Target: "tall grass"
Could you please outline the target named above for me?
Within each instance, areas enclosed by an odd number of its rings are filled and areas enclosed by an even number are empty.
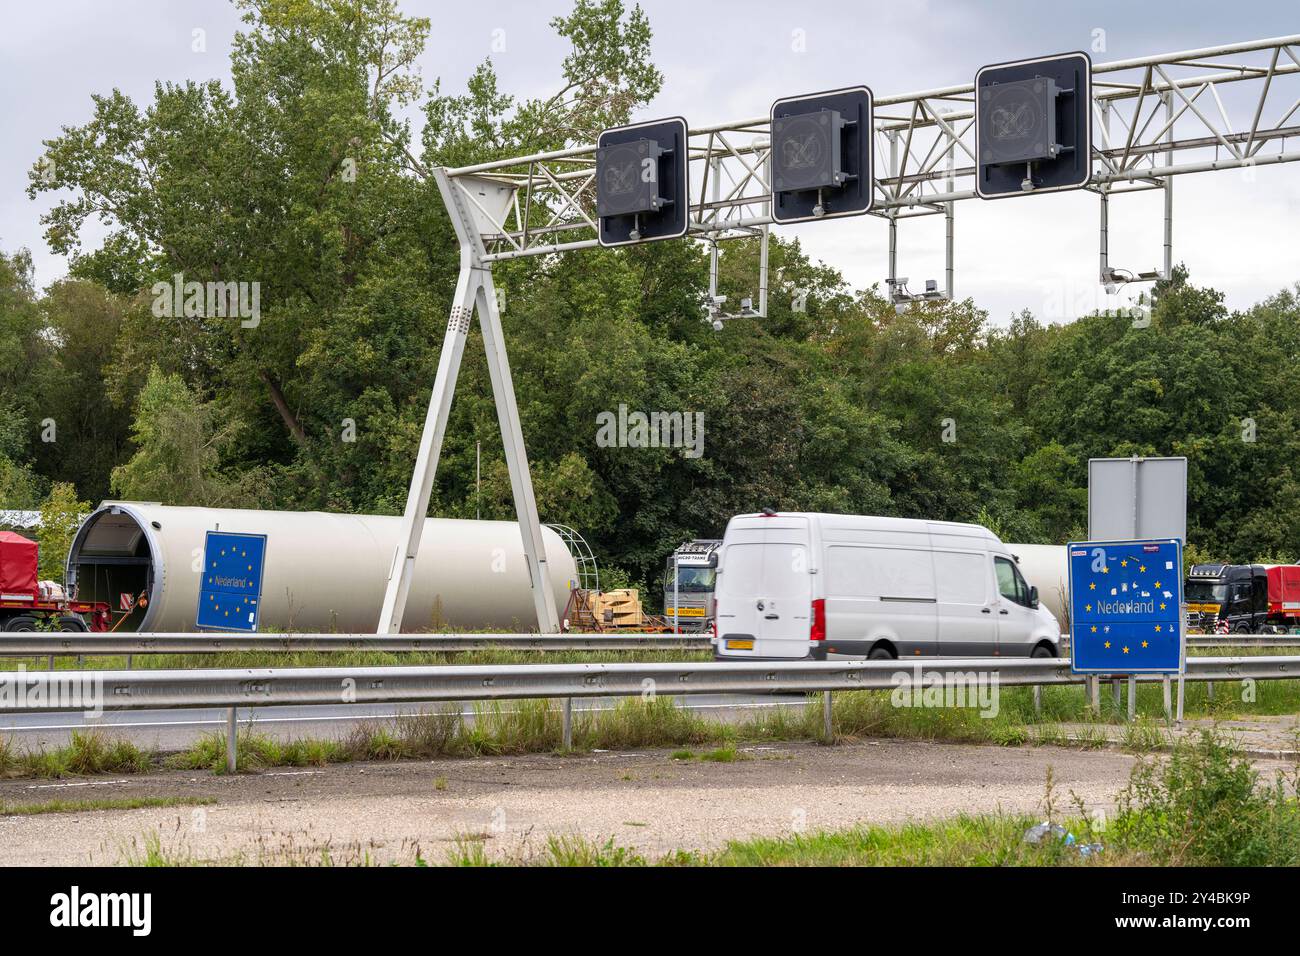
[[[153,764],[153,755],[122,739],[112,739],[99,732],[73,732],[69,744],[57,748],[19,751],[9,738],[0,738],[0,777],[28,777],[61,778],[66,776],[111,773],[125,774],[146,772]]]
[[[1196,738],[1177,742],[1167,760],[1142,760],[1118,800],[1118,812],[1110,830],[1115,841],[1147,862],[1163,865],[1244,866],[1300,866],[1300,807],[1296,796],[1300,770],[1277,773],[1272,780],[1264,780],[1251,762],[1227,741],[1209,731],[1202,731]]]

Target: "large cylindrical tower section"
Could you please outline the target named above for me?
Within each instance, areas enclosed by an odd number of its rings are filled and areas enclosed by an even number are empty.
[[[374,632],[401,530],[400,517],[179,507],[133,502],[106,502],[83,522],[70,549],[67,580],[82,600],[107,601],[118,611],[125,596],[147,596],[145,604],[118,627],[119,631],[193,631],[200,588],[204,540],[208,531],[267,535],[259,626],[261,631],[327,631],[365,633]],[[415,632],[447,628],[531,630],[537,627],[530,577],[517,522],[426,519],[404,620],[404,630]],[[556,606],[563,608],[577,577],[575,560],[554,530],[541,528]]]
[[[1067,547],[1060,545],[1018,544],[1006,543],[1006,548],[1018,558],[1018,565],[1026,582],[1038,588],[1040,600],[1054,615],[1064,628],[1069,618]]]

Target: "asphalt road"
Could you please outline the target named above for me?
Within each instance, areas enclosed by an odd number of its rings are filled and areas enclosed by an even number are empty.
[[[79,711],[36,713],[13,713],[0,715],[0,736],[8,737],[17,745],[30,749],[64,745],[75,731],[102,730],[146,749],[181,751],[205,734],[225,731],[226,713],[224,708],[109,711],[94,719]],[[241,728],[255,726],[259,732],[280,740],[313,737],[344,737],[357,724],[388,720],[399,714],[419,711],[418,704],[336,704],[239,708],[237,718]],[[802,695],[693,695],[673,698],[679,706],[709,714],[713,719],[732,720],[764,708],[802,706],[805,699]],[[574,699],[574,712],[611,710],[620,698],[598,697]],[[462,718],[472,722],[476,711],[473,701],[460,704]],[[505,701],[500,705],[507,711],[517,706],[515,701]]]

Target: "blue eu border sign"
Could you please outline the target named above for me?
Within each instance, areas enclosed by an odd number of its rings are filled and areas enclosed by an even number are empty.
[[[196,624],[200,630],[257,632],[267,539],[266,535],[242,534],[208,531],[205,540],[203,567]]]
[[[1075,542],[1068,545],[1071,606],[1071,647],[1073,672],[1094,674],[1181,673],[1184,659],[1182,641],[1182,543],[1178,538],[1124,541]]]

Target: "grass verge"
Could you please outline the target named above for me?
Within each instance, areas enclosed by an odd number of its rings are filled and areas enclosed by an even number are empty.
[[[68,801],[56,800],[40,803],[13,804],[0,802],[0,816],[30,816],[47,814],[70,813],[109,810],[128,810],[160,807],[209,805],[216,802],[215,798],[191,797],[135,797],[131,798],[112,798]]]
[[[73,732],[68,745],[49,749],[19,751],[8,738],[0,738],[0,777],[23,777],[58,778],[106,773],[125,774],[146,772],[154,766],[154,755],[125,740],[111,739],[99,732]]]

